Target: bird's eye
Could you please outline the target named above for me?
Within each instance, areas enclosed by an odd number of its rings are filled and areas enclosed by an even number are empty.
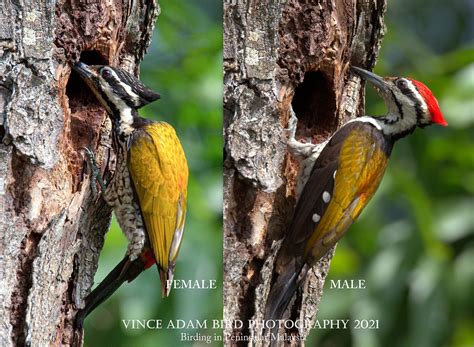
[[[403,79],[400,79],[396,82],[399,89],[404,90],[408,88],[408,86],[407,81]]]
[[[111,77],[111,73],[110,69],[106,68],[102,68],[101,72],[101,76],[105,78],[107,78]]]

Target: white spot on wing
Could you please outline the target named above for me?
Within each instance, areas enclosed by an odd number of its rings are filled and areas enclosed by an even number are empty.
[[[318,222],[320,221],[320,215],[316,213],[314,214],[313,214],[312,218],[313,222],[317,223]]]
[[[336,178],[337,170],[335,170],[333,174],[333,179],[335,179]]]
[[[326,191],[324,191],[322,195],[322,198],[325,203],[328,203],[329,202],[331,198],[330,194]]]

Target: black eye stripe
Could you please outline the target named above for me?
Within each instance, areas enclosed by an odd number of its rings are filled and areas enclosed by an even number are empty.
[[[127,94],[127,93],[123,87],[119,82],[114,79],[110,81],[110,86],[112,86],[113,93],[121,97],[126,96]]]
[[[409,83],[406,79],[402,78],[396,80],[395,83],[399,90],[405,95],[410,96],[414,94],[413,90],[410,88]]]
[[[400,102],[397,98],[393,91],[391,90],[390,90],[392,97],[396,105],[401,118],[402,119],[403,119],[404,115],[402,106]]]

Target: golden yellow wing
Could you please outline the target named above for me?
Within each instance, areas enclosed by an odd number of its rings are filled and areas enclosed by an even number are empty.
[[[329,200],[327,207],[320,220],[316,225],[313,233],[306,246],[305,253],[310,254],[310,258],[317,260],[323,256],[344,234],[349,227],[354,222],[375,192],[383,176],[387,164],[388,156],[380,145],[380,141],[387,141],[375,135],[374,131],[352,131],[344,142],[340,152],[337,169],[334,174],[334,181],[333,190],[326,195]]]
[[[364,122],[351,122],[339,129],[324,148],[315,163],[298,201],[292,221],[278,254],[274,270],[278,275],[268,295],[265,312],[265,319],[276,320],[281,318],[298,286],[301,273],[305,274],[308,269],[307,265],[311,266],[327,253],[344,234],[366,205],[375,192],[383,176],[392,147],[393,142],[372,125]]]
[[[331,139],[321,153],[301,194],[289,229],[289,233],[283,243],[278,256],[276,271],[281,274],[293,260],[296,267],[301,266],[306,262],[312,264],[325,255],[328,251],[343,235],[360,213],[377,188],[383,175],[392,146],[391,141],[383,137],[382,133],[371,124],[360,122],[352,122],[341,128]]]
[[[138,198],[147,233],[159,268],[162,281],[172,277],[174,266],[181,242],[184,228],[187,197],[188,167],[184,152],[174,129],[169,124],[162,122],[155,122],[147,125],[138,132],[131,144],[129,152],[129,168],[133,184]]]

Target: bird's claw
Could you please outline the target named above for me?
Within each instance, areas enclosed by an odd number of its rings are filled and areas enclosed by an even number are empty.
[[[85,153],[86,157],[86,161],[88,165],[90,172],[90,184],[93,197],[96,198],[98,194],[97,187],[97,181],[101,187],[102,192],[106,191],[105,190],[105,184],[102,179],[100,171],[98,167],[94,153],[88,148],[86,147],[82,147]]]

